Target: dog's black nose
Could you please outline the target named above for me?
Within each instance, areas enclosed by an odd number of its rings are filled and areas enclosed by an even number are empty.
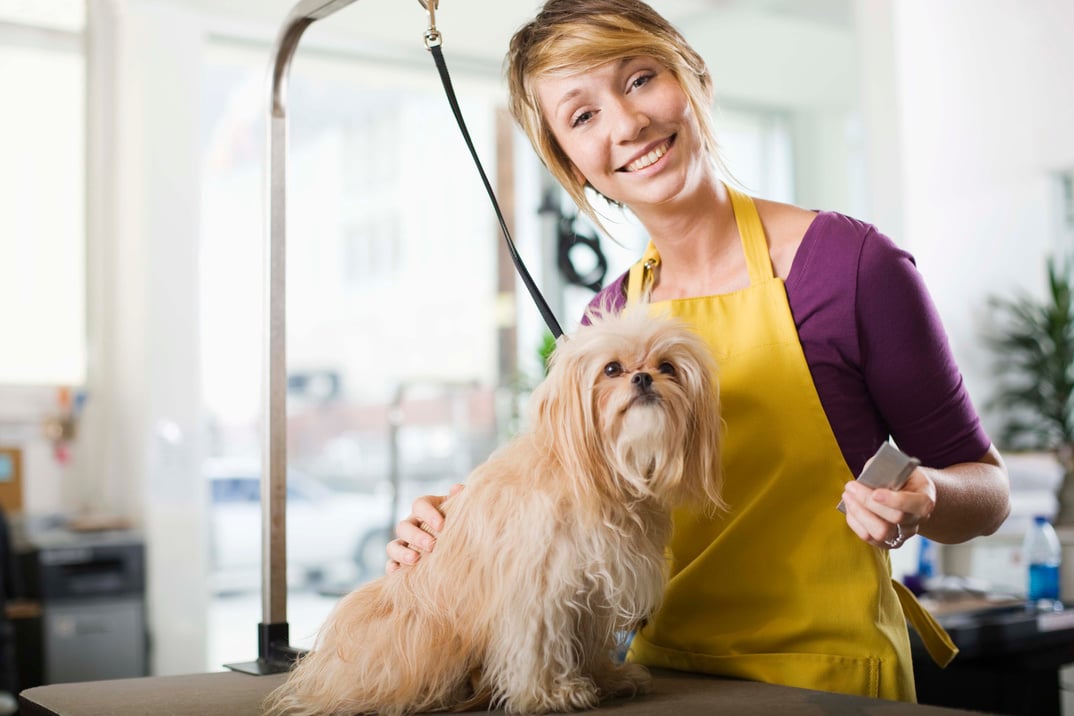
[[[640,372],[633,375],[631,381],[638,389],[644,391],[649,389],[653,382],[650,374],[645,372]]]

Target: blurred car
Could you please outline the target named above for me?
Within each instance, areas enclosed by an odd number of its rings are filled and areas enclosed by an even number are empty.
[[[334,490],[307,474],[292,468],[287,473],[287,579],[289,586],[312,586],[332,588],[357,584],[383,573],[386,557],[384,549],[396,521],[391,514],[391,492],[383,487],[364,493]],[[215,593],[258,590],[261,585],[261,472],[255,461],[212,461],[206,469],[210,501],[210,580]]]

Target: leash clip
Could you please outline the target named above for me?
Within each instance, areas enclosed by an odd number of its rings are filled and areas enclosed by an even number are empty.
[[[436,29],[435,12],[438,7],[439,0],[418,0],[419,3],[427,12],[429,20],[429,25],[424,34],[425,49],[430,50],[434,47],[438,47],[442,45],[442,34]]]
[[[641,299],[643,303],[651,303],[651,296],[656,276],[656,272],[660,264],[656,259],[650,258],[644,261],[642,274]]]

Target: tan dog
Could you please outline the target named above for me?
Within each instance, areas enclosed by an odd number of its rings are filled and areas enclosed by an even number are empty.
[[[265,703],[269,714],[403,714],[418,711],[497,706],[515,714],[588,709],[607,697],[646,691],[650,678],[644,666],[614,662],[617,635],[632,630],[659,606],[666,580],[665,548],[671,533],[670,509],[683,504],[710,510],[720,506],[718,398],[710,352],[697,336],[677,322],[638,310],[595,320],[555,348],[548,377],[533,394],[530,428],[495,453],[469,476],[466,488],[443,504],[446,522],[434,550],[415,564],[370,582],[342,599],[321,629],[315,645]]]

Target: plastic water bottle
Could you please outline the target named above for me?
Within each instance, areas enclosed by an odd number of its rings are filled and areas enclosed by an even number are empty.
[[[937,561],[938,557],[936,544],[924,536],[919,536],[920,545],[918,563],[918,573],[926,583],[926,589],[928,580],[937,575]]]
[[[919,546],[918,559],[916,571],[907,573],[903,577],[903,584],[916,596],[920,596],[927,592],[933,580],[938,574],[938,557],[936,544],[925,537],[918,535],[916,539]]]
[[[1061,557],[1061,547],[1056,533],[1046,516],[1034,516],[1033,522],[1025,536],[1023,544],[1023,555],[1028,568],[1027,581],[1027,600],[1043,608],[1054,608],[1059,602],[1059,573]]]

